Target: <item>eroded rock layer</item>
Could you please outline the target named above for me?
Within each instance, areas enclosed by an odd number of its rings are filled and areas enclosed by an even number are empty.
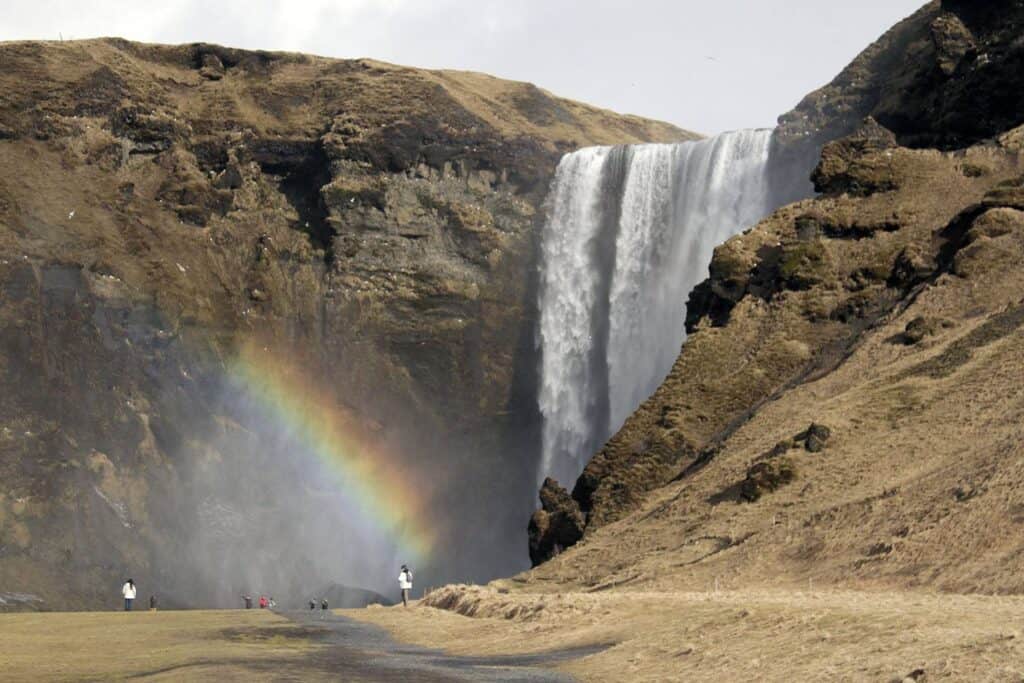
[[[104,605],[127,574],[171,603],[224,603],[247,591],[287,592],[335,581],[390,588],[394,556],[368,560],[381,531],[359,538],[350,528],[374,529],[374,517],[400,518],[412,504],[386,497],[377,513],[332,511],[330,500],[359,486],[352,480],[307,483],[308,467],[292,443],[279,442],[251,396],[241,402],[231,372],[247,343],[264,356],[263,371],[294,379],[289,396],[269,395],[264,407],[315,434],[350,425],[354,452],[394,452],[389,463],[422,502],[414,528],[430,530],[435,578],[485,576],[522,562],[521,520],[530,512],[533,486],[532,285],[537,212],[559,156],[581,145],[687,139],[683,130],[558,99],[528,84],[505,82],[479,74],[423,71],[373,62],[234,50],[209,45],[159,46],[101,40],[63,43],[11,43],[0,46],[0,434],[0,592],[35,594],[50,608]]]

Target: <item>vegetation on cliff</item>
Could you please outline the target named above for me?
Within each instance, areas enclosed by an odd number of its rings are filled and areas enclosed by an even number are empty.
[[[283,367],[301,367],[333,400],[322,409],[346,424],[358,425],[367,444],[391,444],[406,475],[436,502],[426,513],[441,535],[438,551],[448,571],[489,573],[521,556],[521,522],[531,507],[533,474],[522,454],[532,436],[532,275],[535,225],[547,183],[562,152],[587,144],[685,139],[693,135],[670,126],[562,100],[533,86],[471,73],[427,71],[374,62],[235,50],[212,45],[156,46],[108,40],[0,44],[0,377],[7,390],[0,392],[0,590],[36,594],[49,607],[99,606],[125,571],[171,600],[234,600],[248,571],[229,563],[210,575],[188,572],[191,534],[209,531],[211,552],[260,551],[269,557],[290,540],[288,531],[260,519],[289,518],[283,494],[319,500],[295,480],[295,454],[273,450],[257,420],[240,417],[223,378],[242,344],[255,341]],[[297,576],[308,570],[299,551],[266,561],[257,573]],[[473,521],[481,516],[494,522],[488,530]],[[347,553],[340,535],[330,547]]]
[[[1020,367],[1014,345],[994,341],[1017,333],[1012,311],[1024,295],[1013,261],[1021,242],[1021,91],[1019,30],[1024,19],[1019,2],[982,12],[968,3],[932,3],[885,35],[833,82],[781,118],[778,145],[795,158],[822,147],[812,178],[819,197],[790,205],[716,250],[709,279],[692,293],[687,316],[690,335],[666,381],[592,460],[572,489],[572,499],[585,520],[582,547],[538,569],[541,576],[567,576],[583,566],[596,567],[594,582],[628,580],[631,586],[656,581],[645,560],[608,559],[617,542],[660,567],[677,553],[654,551],[674,547],[687,558],[693,535],[721,538],[722,543],[667,572],[680,578],[727,570],[734,576],[760,577],[756,556],[773,556],[772,574],[782,581],[810,573],[835,579],[857,577],[897,584],[924,580],[956,591],[981,589],[967,574],[973,555],[956,550],[974,517],[950,509],[946,532],[928,532],[928,579],[906,568],[922,557],[918,541],[882,542],[907,551],[859,556],[865,514],[882,526],[892,518],[871,501],[896,497],[909,517],[901,540],[924,530],[916,527],[948,504],[947,491],[993,467],[1010,477],[1015,448],[993,455],[995,429],[975,430],[976,423],[1008,422],[1003,437],[1013,440],[1017,390],[1010,376],[982,401],[969,388],[989,373],[972,349],[985,346],[1004,368]],[[755,459],[807,422],[820,420],[837,429],[824,460],[794,456],[793,482],[751,507],[733,509]],[[977,504],[1002,523],[977,533],[996,546],[1003,542],[1017,504],[996,494]],[[905,386],[931,362],[953,366],[941,378],[958,374],[958,385]],[[974,571],[1000,576],[990,588],[1009,592],[1020,582],[989,559],[977,559]],[[817,547],[823,518],[838,539]],[[912,445],[923,433],[944,436],[922,450]],[[572,513],[557,492],[548,492],[563,517]],[[968,48],[952,50],[950,28]],[[815,551],[784,550],[797,539]],[[784,533],[773,526],[783,515],[789,520]],[[970,332],[979,324],[1001,333]],[[938,360],[910,359],[939,351]],[[723,516],[737,521],[717,531]],[[876,477],[857,474],[869,466]]]

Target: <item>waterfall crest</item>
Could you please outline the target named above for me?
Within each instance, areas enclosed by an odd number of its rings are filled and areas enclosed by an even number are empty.
[[[542,234],[538,342],[541,358],[538,403],[543,422],[539,480],[550,475],[569,486],[588,460],[662,380],[677,356],[685,334],[685,304],[691,288],[706,278],[714,247],[754,224],[774,208],[768,195],[767,168],[771,136],[770,129],[732,132],[696,142],[586,148],[564,156],[558,167],[551,194],[548,218]]]

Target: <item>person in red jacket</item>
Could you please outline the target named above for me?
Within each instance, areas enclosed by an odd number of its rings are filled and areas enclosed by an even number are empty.
[[[259,606],[259,608],[263,609],[267,608],[268,604],[268,601],[266,596],[261,595],[258,602]]]

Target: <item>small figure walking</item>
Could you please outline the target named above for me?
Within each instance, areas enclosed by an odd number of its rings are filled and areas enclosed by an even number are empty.
[[[408,607],[408,601],[413,582],[413,575],[412,571],[408,569],[407,565],[403,564],[398,579],[399,585],[401,592],[402,602],[404,607]]]
[[[155,595],[151,595],[149,599],[149,611],[153,612],[157,612],[157,598]]]
[[[328,602],[325,598],[321,600],[321,612],[320,619],[322,620],[324,619],[328,609]]]
[[[309,600],[309,607],[310,611],[314,611],[316,608],[316,603],[314,599]]]
[[[250,595],[246,594],[241,596],[244,602],[245,609],[252,609],[253,605],[253,599]]]
[[[131,611],[133,602],[137,594],[137,590],[132,578],[128,578],[122,588],[122,593],[124,600],[124,611]]]
[[[268,601],[266,596],[260,595],[258,603],[260,609],[266,609],[268,606]]]

